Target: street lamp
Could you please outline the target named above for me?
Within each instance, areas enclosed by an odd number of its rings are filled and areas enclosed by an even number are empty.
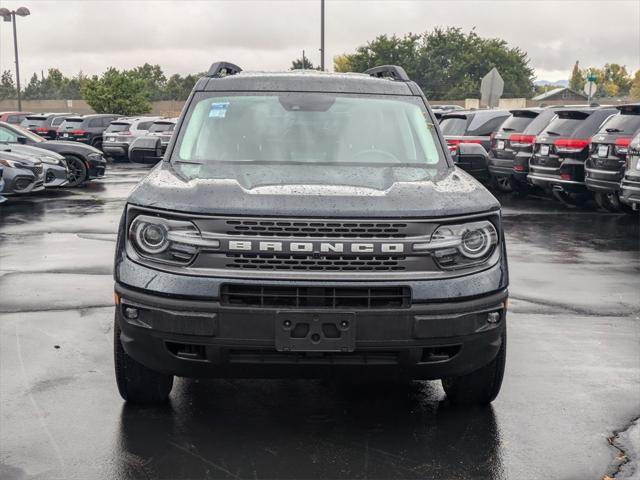
[[[16,69],[17,98],[18,100],[18,110],[22,111],[21,100],[21,93],[19,69],[18,48],[17,43],[16,20],[16,15],[23,17],[30,15],[30,11],[25,7],[21,7],[14,11],[11,11],[6,8],[0,8],[0,15],[6,23],[12,21],[13,25],[14,49]]]

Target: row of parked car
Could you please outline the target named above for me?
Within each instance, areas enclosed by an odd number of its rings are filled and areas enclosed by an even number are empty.
[[[600,208],[610,211],[636,212],[640,203],[640,165],[630,149],[640,143],[640,103],[615,106],[557,106],[542,108],[526,108],[510,110],[457,110],[444,113],[440,116],[440,124],[451,154],[460,167],[484,183],[490,184],[497,190],[525,196],[535,189],[544,192],[567,204],[583,206],[594,200]],[[464,162],[458,160],[458,152],[463,150],[467,153],[476,151],[477,155],[464,155]]]
[[[36,192],[45,188],[72,187],[80,186],[90,180],[103,176],[106,168],[106,156],[113,157],[115,161],[128,159],[128,147],[136,138],[143,136],[159,137],[165,149],[168,143],[177,119],[157,117],[123,117],[111,114],[80,115],[67,112],[33,113],[27,112],[0,112],[0,201],[4,200],[1,194],[10,195]]]

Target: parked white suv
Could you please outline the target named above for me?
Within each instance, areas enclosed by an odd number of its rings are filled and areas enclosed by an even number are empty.
[[[128,150],[130,145],[136,138],[147,134],[152,124],[161,117],[153,116],[143,117],[124,117],[111,122],[103,134],[103,152],[107,155],[119,160],[128,159]]]
[[[161,141],[161,150],[163,155],[173,134],[178,118],[176,117],[174,118],[164,118],[160,119],[153,123],[149,130],[148,135],[160,137]]]

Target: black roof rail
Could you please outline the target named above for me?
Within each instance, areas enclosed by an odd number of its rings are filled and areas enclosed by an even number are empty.
[[[227,76],[234,75],[242,72],[242,68],[234,64],[227,62],[217,62],[212,64],[206,76],[213,78],[221,78]]]
[[[402,67],[394,65],[381,65],[383,66],[374,67],[366,70],[364,73],[374,77],[381,78],[390,78],[396,81],[402,81],[406,82],[410,81],[410,79],[406,72]]]

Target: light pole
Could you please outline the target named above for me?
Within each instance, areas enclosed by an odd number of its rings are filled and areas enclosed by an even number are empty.
[[[30,11],[25,7],[21,7],[14,11],[11,11],[6,8],[0,8],[0,14],[5,22],[13,22],[14,53],[15,57],[16,73],[17,96],[18,104],[18,110],[22,111],[21,100],[21,89],[20,84],[19,63],[17,39],[16,22],[16,15],[23,17],[30,15]]]
[[[320,48],[321,56],[321,63],[320,67],[321,71],[325,71],[325,45],[324,47],[325,41],[325,0],[321,0],[321,44]]]

